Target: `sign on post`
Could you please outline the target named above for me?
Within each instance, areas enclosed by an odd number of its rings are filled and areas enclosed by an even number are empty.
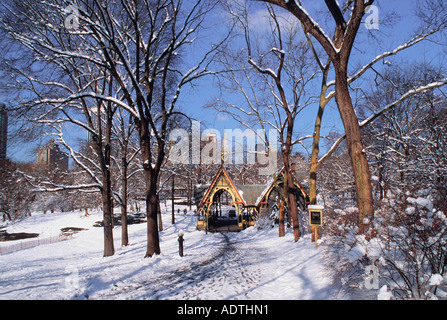
[[[317,205],[310,205],[308,206],[309,214],[309,224],[312,226],[322,226],[323,224],[323,206]]]
[[[319,237],[319,227],[323,225],[323,209],[324,207],[320,205],[310,205],[308,206],[309,214],[309,223],[312,227],[312,241],[315,241],[315,248],[317,248],[317,240]]]

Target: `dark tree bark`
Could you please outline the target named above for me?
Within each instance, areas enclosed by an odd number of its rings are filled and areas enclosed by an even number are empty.
[[[314,21],[301,6],[294,1],[276,0],[262,0],[260,1],[272,3],[286,9],[299,19],[305,32],[311,34],[321,45],[328,55],[334,67],[336,79],[335,92],[336,90],[336,101],[345,130],[351,163],[353,168],[356,188],[357,204],[359,211],[357,222],[360,233],[367,233],[371,222],[374,216],[373,200],[371,182],[371,177],[365,152],[364,151],[357,117],[354,110],[351,99],[347,79],[347,71],[348,63],[354,41],[362,19],[365,13],[365,8],[373,3],[373,0],[366,1],[362,0],[353,0],[354,8],[348,23],[345,22],[342,12],[335,0],[324,0],[336,24],[336,28],[334,40],[329,39],[326,34]]]
[[[122,148],[122,166],[121,189],[122,187],[121,194],[121,199],[122,203],[121,208],[121,217],[122,239],[122,246],[127,246],[129,243],[128,233],[127,216],[127,205],[128,199],[127,195],[128,191],[128,182],[127,175],[128,171],[127,152],[127,145]]]

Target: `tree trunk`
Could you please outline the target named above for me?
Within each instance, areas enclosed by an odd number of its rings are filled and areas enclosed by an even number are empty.
[[[139,133],[144,173],[145,185],[146,190],[145,191],[146,211],[147,219],[147,248],[144,258],[151,257],[155,254],[157,255],[161,253],[159,239],[159,227],[157,222],[158,214],[158,205],[157,186],[159,167],[163,162],[159,160],[164,158],[164,154],[159,153],[163,150],[163,146],[159,146],[158,160],[155,166],[151,163],[152,153],[149,130],[149,124],[144,116],[141,120],[136,120],[135,125]],[[141,115],[143,113],[142,108],[139,107]]]
[[[129,243],[128,236],[127,213],[127,170],[128,166],[127,164],[126,153],[123,153],[124,155],[122,159],[122,176],[121,180],[122,184],[122,191],[121,198],[122,202],[121,211],[121,218],[122,238],[122,246],[127,246]]]
[[[161,211],[160,201],[158,195],[157,196],[157,202],[158,214],[157,212],[158,216],[158,224],[159,228],[158,229],[159,231],[163,231],[163,227]]]
[[[295,243],[300,237],[299,224],[298,213],[297,202],[294,190],[294,180],[292,176],[289,162],[290,152],[290,147],[287,147],[287,141],[283,153],[283,161],[285,170],[284,175],[285,173],[285,180],[284,178],[286,188],[285,189],[285,193],[287,196],[287,205],[288,213],[292,219],[292,225],[294,236]]]
[[[110,166],[111,145],[110,144],[110,131],[108,127],[106,127],[106,136],[104,148],[104,151],[102,152],[103,141],[100,137],[94,145],[100,163],[102,174],[102,183],[101,192],[103,211],[104,244],[104,257],[110,256],[114,255],[113,225],[113,211],[112,190]],[[101,133],[99,136],[102,137]]]
[[[171,187],[171,202],[172,214],[172,218],[171,223],[174,224],[175,224],[175,205],[174,200],[175,188],[174,175],[172,176]]]
[[[325,106],[327,105],[328,101],[325,96],[326,96],[327,86],[327,77],[329,70],[329,64],[326,64],[326,66],[323,70],[323,76],[321,89],[320,96],[319,108],[315,122],[314,129],[312,146],[311,157],[309,172],[310,176],[309,195],[309,201],[311,205],[316,204],[316,200],[317,192],[316,188],[317,178],[318,161],[319,153],[319,146],[321,126]]]
[[[323,110],[324,106],[322,107],[320,102],[319,112],[316,119],[314,128],[312,148],[310,165],[309,172],[310,176],[309,195],[309,200],[311,205],[316,204],[316,197],[317,193],[316,189],[317,175],[318,160],[319,152],[319,144],[321,124],[323,114]]]
[[[284,199],[279,199],[279,237],[281,237],[285,236],[284,219],[285,203]]]
[[[290,216],[291,214],[292,220],[292,224],[294,236],[294,240],[296,243],[300,237],[299,223],[298,214],[297,201],[294,190],[294,185],[292,177],[290,173],[290,169],[285,171],[288,175],[288,185],[289,183],[288,192],[288,212]],[[286,172],[289,171],[288,173]]]
[[[294,124],[294,120],[288,108],[284,92],[280,90],[284,108],[286,112],[287,116],[287,127],[286,140],[285,142],[281,141],[283,152],[282,150],[283,161],[285,172],[284,171],[285,190],[284,194],[287,195],[287,205],[288,213],[292,219],[292,225],[294,236],[295,243],[300,237],[298,214],[298,210],[297,206],[296,197],[294,191],[294,180],[292,175],[289,161],[291,152],[292,141],[292,137]]]
[[[344,126],[346,135],[348,151],[351,159],[357,196],[357,205],[359,212],[357,219],[357,224],[360,234],[365,234],[368,230],[371,222],[374,217],[373,199],[371,181],[371,176],[366,156],[361,139],[361,135],[357,117],[355,113],[349,93],[347,78],[347,73],[340,66],[336,66],[336,80],[335,97]]]
[[[146,182],[146,190],[145,194],[146,198],[147,229],[147,250],[144,258],[151,257],[155,254],[157,255],[161,253],[159,241],[159,235],[158,230],[159,228],[157,220],[158,216],[158,211],[157,182],[157,178],[154,173],[150,163],[146,160],[145,160],[143,165],[144,169],[144,173]],[[149,154],[147,148],[142,148],[143,155],[143,159],[147,159]]]
[[[189,210],[192,210],[192,191],[193,193],[192,179],[190,179],[187,184],[188,188],[188,200]]]
[[[104,176],[103,181],[102,195],[103,211],[104,237],[104,257],[110,256],[114,255],[113,227],[113,209],[111,188],[110,171],[106,169],[106,173],[102,176]]]
[[[158,206],[156,192],[156,188],[149,188],[146,191],[146,201],[147,223],[147,250],[144,258],[151,257],[155,254],[157,255],[161,253],[159,242],[158,224],[157,220],[158,212]]]

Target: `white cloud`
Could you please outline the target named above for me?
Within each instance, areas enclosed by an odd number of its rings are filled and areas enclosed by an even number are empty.
[[[225,113],[220,112],[218,113],[217,114],[217,119],[223,121],[228,120],[228,115]]]

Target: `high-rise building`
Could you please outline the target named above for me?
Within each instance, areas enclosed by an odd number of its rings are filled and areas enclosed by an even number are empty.
[[[0,104],[0,160],[5,159],[6,159],[7,143],[7,134],[8,118],[5,104],[1,103]]]
[[[59,147],[52,138],[46,145],[38,149],[37,154],[36,165],[39,166],[44,167],[50,170],[53,170],[57,168],[64,170],[68,170],[68,155],[59,149]]]

